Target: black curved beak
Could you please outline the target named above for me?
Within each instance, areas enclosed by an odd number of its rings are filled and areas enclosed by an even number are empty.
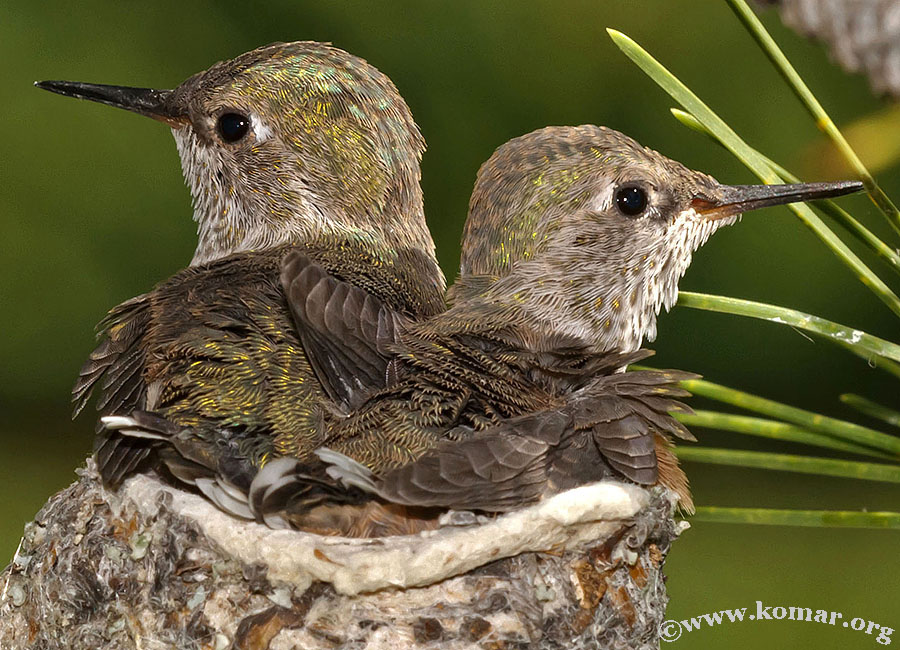
[[[93,101],[128,110],[166,123],[173,127],[182,126],[189,121],[186,112],[174,106],[172,100],[173,91],[131,87],[63,81],[41,81],[34,83],[36,87],[66,96]]]
[[[765,207],[811,200],[833,198],[860,191],[865,187],[859,181],[841,181],[839,182],[806,183],[771,185],[750,185],[720,186],[710,194],[715,195],[695,198],[691,206],[701,215],[711,220],[716,220]]]

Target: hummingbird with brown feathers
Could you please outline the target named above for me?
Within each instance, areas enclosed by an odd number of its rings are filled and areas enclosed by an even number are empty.
[[[331,525],[345,533],[405,532],[432,525],[435,508],[501,513],[579,485],[610,478],[671,488],[686,511],[693,508],[687,480],[672,450],[672,437],[693,438],[671,414],[688,409],[677,399],[687,394],[676,382],[693,375],[671,370],[624,371],[627,365],[650,355],[640,344],[655,337],[657,314],[672,307],[693,253],[720,227],[735,223],[743,212],[784,203],[842,195],[862,189],[858,182],[729,187],[644,147],[613,129],[590,126],[544,128],[501,146],[479,171],[464,232],[460,276],[450,291],[450,309],[428,320],[412,321],[373,296],[336,278],[300,250],[286,257],[281,278],[300,331],[322,343],[310,346],[320,378],[341,410],[325,417],[318,464],[283,458],[265,465],[247,494],[250,511],[269,524],[321,529]],[[374,496],[385,504],[374,521],[367,501]]]
[[[94,453],[104,483],[115,486],[131,473],[155,470],[182,485],[194,486],[214,502],[235,508],[230,492],[247,490],[258,470],[270,456],[311,458],[320,434],[328,397],[313,371],[280,281],[282,260],[297,248],[336,278],[366,292],[408,319],[425,319],[444,309],[444,282],[424,218],[419,165],[425,144],[405,102],[387,77],[361,59],[323,43],[276,43],[216,64],[170,91],[58,81],[37,82],[39,88],[132,111],[166,123],[175,137],[198,228],[198,244],[190,266],[145,293],[114,308],[98,326],[102,340],[83,367],[73,392],[76,416],[95,391],[102,418]],[[163,422],[190,433],[190,448],[182,453],[148,431],[147,423]]]

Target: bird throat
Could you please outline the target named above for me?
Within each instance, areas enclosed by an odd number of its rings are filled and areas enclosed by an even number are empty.
[[[667,312],[676,303],[679,282],[691,264],[693,252],[702,245],[715,230],[736,221],[735,217],[714,221],[703,219],[690,209],[676,217],[659,238],[650,241],[642,248],[620,247],[598,260],[579,251],[560,250],[514,264],[510,274],[498,280],[481,296],[498,311],[497,320],[513,319],[535,347],[547,349],[561,340],[574,341],[598,351],[618,350],[626,353],[639,349],[644,341],[653,341],[657,333],[657,317],[664,307]],[[464,306],[458,303],[453,306],[459,310]]]
[[[677,301],[679,283],[692,262],[692,254],[720,227],[734,222],[736,218],[714,221],[703,219],[690,209],[676,217],[666,230],[664,236],[653,245],[641,249],[623,250],[601,263],[600,268],[581,265],[567,269],[567,275],[558,275],[558,291],[567,296],[554,327],[559,327],[596,349],[629,352],[639,349],[644,341],[654,341],[657,334],[657,318],[662,309],[669,311]]]
[[[203,143],[192,128],[174,128],[173,132],[181,161],[184,178],[191,193],[195,220],[198,225],[198,243],[191,265],[199,265],[237,253],[253,250],[267,250],[284,244],[306,241],[319,236],[352,236],[365,239],[366,233],[330,216],[308,192],[292,187],[290,182],[272,182],[270,187],[253,190],[243,186],[242,179],[236,178],[217,149]],[[373,240],[378,239],[375,232],[367,234]]]

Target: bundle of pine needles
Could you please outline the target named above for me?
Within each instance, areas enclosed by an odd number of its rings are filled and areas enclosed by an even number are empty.
[[[841,395],[842,402],[883,423],[884,431],[826,416],[705,381],[695,379],[684,384],[691,392],[753,414],[739,414],[705,410],[678,416],[685,424],[792,442],[839,452],[847,458],[836,458],[705,447],[679,447],[678,457],[690,461],[887,482],[900,483],[900,436],[889,427],[900,427],[900,413],[860,395]],[[617,46],[642,70],[682,107],[670,109],[677,121],[709,137],[729,151],[765,183],[799,182],[795,176],[749,145],[683,83],[629,37],[613,29],[607,30]],[[678,305],[766,320],[792,327],[833,343],[866,360],[870,364],[900,379],[900,345],[859,330],[789,308],[723,296],[681,292]],[[820,202],[813,208],[805,204],[790,204],[790,209],[858,279],[900,319],[900,297],[859,258],[816,212],[825,215],[885,262],[885,267],[900,276],[900,258],[896,246],[882,240],[846,211],[830,201]],[[840,131],[744,0],[728,0],[729,4],[795,94],[866,187],[871,198],[894,232],[900,239],[900,211],[879,186]],[[831,527],[900,528],[900,512],[881,512],[718,507],[701,505],[692,519],[704,521]]]

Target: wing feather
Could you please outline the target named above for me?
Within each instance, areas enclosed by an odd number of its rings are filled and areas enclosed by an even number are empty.
[[[386,348],[397,340],[404,318],[364,289],[338,279],[328,273],[301,250],[294,250],[285,257],[282,267],[281,280],[307,356],[319,379],[331,398],[347,409],[356,408],[369,394],[386,386],[391,353]]]

